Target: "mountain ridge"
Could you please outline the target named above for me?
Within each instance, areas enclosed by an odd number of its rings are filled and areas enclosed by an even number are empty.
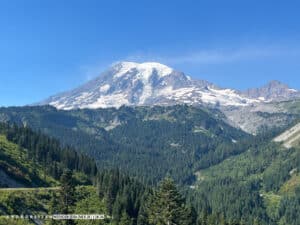
[[[280,101],[289,100],[300,97],[300,92],[297,90],[291,88],[287,85],[277,80],[272,80],[265,85],[261,87],[257,88],[251,88],[243,92],[246,96],[254,98],[259,98],[263,100],[270,101]]]
[[[272,81],[268,84],[260,88],[254,88],[242,91],[226,88],[221,88],[208,81],[193,79],[184,73],[162,64],[155,62],[136,63],[134,62],[121,62],[114,65],[94,79],[70,91],[55,95],[37,104],[40,105],[49,104],[57,108],[66,110],[78,108],[98,108],[119,107],[123,105],[131,106],[154,105],[168,105],[181,104],[198,105],[225,106],[237,106],[235,107],[248,106],[273,101],[289,100],[292,98],[300,97],[300,92],[294,89],[289,88],[288,86],[277,81]]]

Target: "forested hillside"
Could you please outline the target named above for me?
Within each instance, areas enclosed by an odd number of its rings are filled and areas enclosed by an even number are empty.
[[[1,158],[0,163],[3,176],[8,176],[16,181],[17,186],[48,186],[52,184],[55,185],[55,181],[61,176],[64,169],[70,169],[75,171],[80,181],[84,182],[91,183],[91,178],[95,176],[97,172],[97,168],[95,162],[84,155],[76,152],[75,150],[69,147],[61,147],[60,143],[56,140],[48,137],[40,133],[33,132],[31,129],[2,123],[0,126],[0,150]]]
[[[73,146],[97,161],[99,168],[118,168],[144,180],[150,183],[157,183],[168,174],[180,183],[192,183],[195,179],[194,172],[220,162],[230,156],[243,152],[246,148],[249,135],[228,125],[221,119],[222,115],[218,110],[214,111],[182,105],[166,107],[140,107],[136,108],[124,107],[117,109],[112,108],[108,109],[59,111],[52,107],[31,107],[1,108],[0,113],[1,121],[7,121],[30,127],[59,139],[63,144]]]
[[[74,193],[68,213],[104,213],[113,217],[108,223],[123,225],[150,225],[165,224],[169,221],[183,225],[190,224],[209,225],[213,224],[278,225],[284,224],[299,225],[300,175],[300,146],[286,148],[280,143],[273,142],[274,138],[281,133],[277,130],[253,136],[231,127],[219,119],[221,114],[185,106],[132,108],[124,107],[119,109],[58,111],[51,107],[2,108],[1,118],[23,126],[1,124],[1,153],[10,164],[5,173],[25,186],[56,186],[60,189],[67,181],[72,180],[71,189],[64,193]],[[34,212],[53,213],[66,209],[59,201],[64,192],[49,191],[45,193],[41,190],[40,196],[28,192],[20,197],[16,192],[3,192],[0,208],[3,214],[12,213],[18,201],[25,203],[15,210],[18,214],[28,207]],[[47,137],[44,133],[48,133],[53,136],[62,135],[61,139],[65,141],[62,147],[57,139]],[[168,211],[163,211],[165,204],[175,205]],[[96,162],[80,153],[80,151],[94,157]],[[75,139],[70,145],[77,145],[78,149],[67,145],[70,139]],[[169,179],[162,181],[166,177],[173,177],[179,186]],[[9,172],[22,170],[21,181],[17,173]],[[44,203],[35,209],[30,206]],[[65,173],[66,169],[71,170],[71,174]],[[90,198],[98,198],[94,203]],[[77,186],[91,184],[95,186]],[[29,127],[38,130],[33,132]]]
[[[0,224],[99,224],[134,225],[157,224],[157,220],[167,223],[172,222],[189,225],[196,224],[197,214],[192,214],[193,208],[187,205],[183,197],[177,189],[175,183],[169,179],[164,180],[158,189],[153,189],[132,178],[116,170],[109,170],[98,171],[94,161],[76,152],[72,148],[61,147],[59,142],[40,133],[33,132],[31,129],[2,123],[0,127],[1,134],[0,139],[1,169],[13,182],[1,178],[0,197]],[[58,221],[42,218],[8,218],[7,216],[35,215],[37,216],[59,214],[101,214],[105,215],[105,220],[91,221]],[[154,210],[163,210],[166,211],[159,216],[153,217]],[[171,209],[166,208],[167,204],[173,204]]]
[[[300,209],[299,199],[300,187],[299,170],[300,172],[300,146],[296,146],[288,149],[280,144],[274,143],[270,137],[261,136],[244,152],[239,155],[228,158],[219,164],[197,172],[198,180],[195,185],[195,192],[192,192],[191,198],[198,198],[197,203],[200,209],[206,205],[208,211],[215,215],[221,215],[230,219],[240,218],[247,224],[289,224],[294,225],[299,224],[300,219],[299,215]]]

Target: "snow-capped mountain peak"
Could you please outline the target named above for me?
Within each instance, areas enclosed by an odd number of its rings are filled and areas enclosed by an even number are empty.
[[[159,63],[153,62],[138,63],[132,62],[121,62],[113,66],[118,72],[113,76],[119,78],[132,70],[136,70],[139,71],[139,74],[142,79],[148,79],[155,70],[159,76],[162,77],[169,75],[171,72],[172,74],[173,69],[165,65]]]
[[[54,106],[59,109],[90,108],[96,108],[119,107],[123,105],[135,106],[146,105],[163,105],[186,104],[194,105],[205,104],[216,106],[246,106],[265,101],[259,93],[258,97],[248,94],[242,93],[232,89],[223,89],[204,80],[198,80],[192,79],[188,76],[165,65],[155,62],[135,63],[137,62],[121,62],[114,65],[104,72],[98,77],[83,85],[73,90],[60,94],[51,97],[39,104],[49,104]]]
[[[160,79],[169,75],[173,72],[173,69],[165,65],[159,63],[153,62],[138,63],[132,62],[121,62],[112,67],[115,69],[115,74],[113,74],[113,80],[115,83],[122,82],[125,80],[129,83],[131,83],[131,87],[136,87],[141,94],[138,96],[140,104],[144,104],[148,98],[152,96],[155,83],[159,83]]]

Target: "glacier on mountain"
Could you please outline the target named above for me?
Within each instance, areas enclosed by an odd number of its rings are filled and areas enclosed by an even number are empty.
[[[204,80],[197,80],[190,77],[165,65],[155,62],[135,63],[137,62],[121,62],[114,65],[104,72],[98,77],[83,85],[73,90],[62,93],[51,97],[39,104],[48,104],[60,109],[68,110],[78,108],[98,108],[119,107],[123,105],[133,106],[152,105],[167,105],[182,104],[199,105],[204,104],[216,106],[235,107],[249,106],[255,104],[268,101],[281,95],[286,96],[299,94],[298,90],[291,89],[275,80],[268,85],[259,89],[250,89],[246,92],[242,92],[231,89],[226,89],[220,88],[215,85]]]

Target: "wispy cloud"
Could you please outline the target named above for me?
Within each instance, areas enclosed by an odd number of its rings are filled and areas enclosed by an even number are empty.
[[[159,53],[161,54],[154,53],[150,53],[140,52],[128,55],[129,56],[121,57],[117,60],[104,63],[103,61],[99,64],[86,65],[79,67],[84,81],[88,81],[94,78],[104,71],[110,66],[118,62],[123,61],[134,61],[139,62],[154,61],[163,63],[169,65],[191,64],[204,65],[212,65],[232,63],[245,62],[253,60],[265,60],[277,58],[291,58],[300,56],[300,48],[296,47],[260,46],[252,47],[229,48],[207,49],[197,50],[186,52],[178,52],[171,54]]]
[[[178,53],[170,55],[142,54],[144,53],[133,54],[127,57],[126,56],[126,60],[133,61],[157,61],[165,63],[176,64],[188,63],[191,64],[219,64],[236,62],[240,61],[268,59],[277,57],[294,56],[300,56],[300,49],[295,48],[273,47],[263,47],[246,47],[234,49],[218,49],[198,50],[182,53]]]
[[[105,71],[110,64],[106,64],[102,63],[101,64],[91,65],[86,65],[80,66],[80,69],[84,82],[89,81],[98,76],[101,72]]]

